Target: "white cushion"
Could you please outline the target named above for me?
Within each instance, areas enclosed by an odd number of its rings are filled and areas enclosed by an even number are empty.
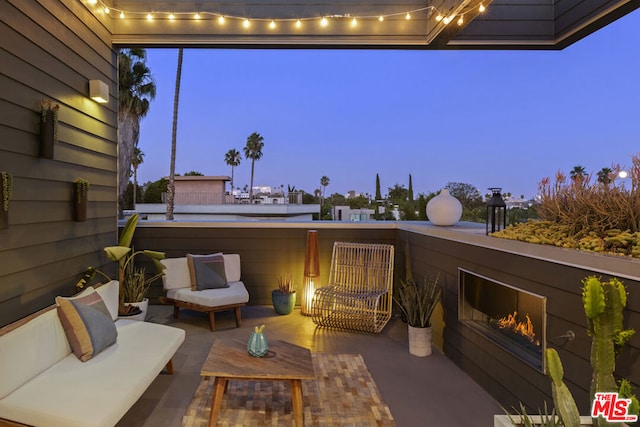
[[[162,277],[164,290],[186,288],[191,288],[191,279],[186,256],[180,258],[167,258],[160,261],[166,267],[164,271],[165,274]]]
[[[118,318],[119,294],[119,281],[113,280],[94,289],[100,295],[108,309],[113,321],[116,321]]]
[[[0,413],[4,418],[35,426],[94,427],[113,427],[140,397],[169,361],[184,340],[185,332],[180,329],[146,322],[124,321],[119,320],[115,323],[118,329],[118,341],[89,361],[82,363],[72,353],[0,401]],[[39,334],[36,338],[30,335],[30,339],[41,349],[33,354],[49,354],[44,348]],[[21,364],[8,363],[3,358],[0,366],[9,365],[14,369]],[[5,384],[4,372],[0,384]]]
[[[167,258],[160,261],[166,268],[162,277],[164,290],[187,288],[191,288],[191,278],[189,270],[187,257],[179,257],[177,258]],[[241,263],[239,254],[224,254],[225,274],[228,282],[239,282],[241,279]]]
[[[233,304],[240,304],[248,302],[249,295],[244,285],[240,280],[236,282],[230,282],[228,288],[209,289],[198,291],[193,291],[189,288],[173,289],[167,291],[167,297],[172,299],[191,303],[209,307],[216,307]]]
[[[224,254],[225,274],[228,282],[239,282],[241,279],[241,265],[240,258],[239,254]]]
[[[55,308],[53,308],[14,330],[0,337],[0,400],[19,387],[68,356],[75,358],[71,353],[71,349]],[[5,417],[3,412],[0,408],[0,414]]]

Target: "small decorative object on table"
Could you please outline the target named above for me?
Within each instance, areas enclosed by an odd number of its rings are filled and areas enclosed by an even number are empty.
[[[268,343],[263,333],[265,326],[264,324],[259,327],[256,326],[254,331],[251,335],[247,344],[248,353],[252,356],[257,357],[262,357],[266,355],[268,351]]]
[[[278,289],[272,290],[272,301],[274,309],[278,314],[285,315],[289,314],[293,311],[296,301],[296,293],[295,286],[293,283],[291,273],[278,277]]]
[[[448,189],[442,189],[440,193],[429,201],[426,208],[427,217],[432,224],[439,226],[451,226],[456,224],[460,220],[463,211],[461,203],[455,197],[451,196]]]
[[[40,156],[49,159],[53,159],[54,155],[54,145],[57,141],[58,115],[59,105],[49,100],[40,100],[40,107],[41,118],[40,123]]]

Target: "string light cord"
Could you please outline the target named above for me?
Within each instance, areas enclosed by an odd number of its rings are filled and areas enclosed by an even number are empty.
[[[446,25],[457,17],[459,26],[463,23],[465,15],[476,9],[476,7],[468,8],[449,17],[444,13],[433,6],[428,6],[399,12],[371,15],[333,14],[311,17],[285,18],[273,18],[238,16],[212,11],[198,10],[190,12],[152,11],[143,12],[137,11],[130,11],[115,7],[109,7],[101,0],[88,0],[89,4],[94,6],[101,10],[106,14],[112,16],[116,16],[122,19],[133,16],[146,16],[147,20],[154,20],[159,16],[171,20],[187,18],[194,20],[199,20],[208,16],[218,20],[221,25],[227,20],[243,21],[245,26],[251,21],[262,22],[269,22],[270,27],[275,27],[276,23],[285,22],[295,22],[298,27],[303,22],[320,20],[322,25],[326,25],[328,19],[333,19],[350,20],[353,26],[359,20],[377,20],[381,22],[388,18],[392,18],[405,15],[405,19],[410,20],[414,14],[427,11],[429,12],[429,16],[435,14],[438,22],[442,21]],[[481,3],[478,9],[482,14],[487,8]]]

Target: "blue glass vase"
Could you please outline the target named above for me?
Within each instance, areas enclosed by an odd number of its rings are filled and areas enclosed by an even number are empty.
[[[251,335],[247,344],[248,353],[252,356],[257,357],[262,357],[266,355],[268,351],[268,343],[263,333],[264,325],[260,326],[261,327],[256,327],[254,332]]]

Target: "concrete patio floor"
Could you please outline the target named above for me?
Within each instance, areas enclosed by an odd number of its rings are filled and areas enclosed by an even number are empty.
[[[380,334],[363,334],[315,327],[311,318],[300,315],[299,309],[286,316],[277,315],[271,306],[252,306],[243,308],[243,326],[236,329],[232,312],[216,313],[217,331],[211,332],[206,314],[181,310],[179,319],[174,321],[172,306],[151,305],[147,321],[174,326],[186,330],[186,339],[174,358],[174,375],[161,374],[119,423],[117,427],[179,427],[183,416],[201,379],[199,373],[211,345],[216,337],[248,339],[254,326],[264,324],[267,338],[285,340],[310,349],[314,352],[361,354],[384,400],[389,405],[398,427],[447,426],[493,427],[493,415],[504,413],[498,403],[451,361],[437,350],[430,357],[422,358],[409,355],[406,323],[393,318]]]

